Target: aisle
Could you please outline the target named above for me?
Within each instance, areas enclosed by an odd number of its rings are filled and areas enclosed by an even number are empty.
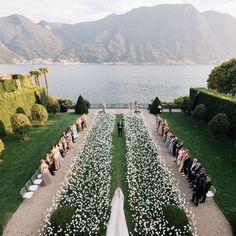
[[[81,143],[83,142],[85,134],[87,133],[90,126],[93,120],[97,113],[97,109],[92,109],[87,116],[87,124],[88,128],[83,132],[79,136],[75,144],[73,149],[69,150],[61,167],[56,173],[56,175],[54,176],[51,184],[47,186],[41,186],[33,196],[31,199],[27,199],[23,201],[6,226],[3,233],[3,236],[20,236],[20,235],[24,236],[28,235],[29,236],[34,236],[38,235],[38,230],[39,230],[44,218],[46,209],[51,207],[52,198],[56,193],[60,186],[60,183],[64,180],[67,170],[76,154],[78,153],[78,149]]]
[[[233,236],[232,231],[229,223],[223,214],[217,206],[213,198],[208,198],[204,204],[200,204],[197,208],[190,203],[188,207],[191,207],[195,217],[197,231],[199,236],[218,236],[216,235],[223,236]],[[189,189],[188,183],[185,178],[179,172],[173,157],[169,154],[161,138],[157,133],[156,128],[156,120],[154,116],[150,114],[148,110],[142,110],[142,112],[152,133],[153,137],[161,148],[161,152],[168,167],[174,175],[174,177],[179,183],[179,188],[183,194],[183,198],[185,198],[186,202],[190,202],[190,200],[192,193],[191,189]]]

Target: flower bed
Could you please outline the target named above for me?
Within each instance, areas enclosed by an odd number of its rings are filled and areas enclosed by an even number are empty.
[[[41,230],[41,234],[48,235],[100,235],[104,231],[106,227],[105,225],[109,217],[109,213],[108,211],[110,202],[109,199],[111,162],[112,156],[111,157],[112,134],[115,119],[114,115],[110,114],[99,113],[92,125],[88,133],[77,157],[69,170],[65,181],[60,190],[54,198],[52,207],[48,211],[48,213],[45,218],[45,223]],[[58,209],[62,212],[68,212],[72,214],[70,222],[63,222],[62,225],[54,225],[50,220],[50,215],[54,209]],[[56,210],[54,215],[62,215]],[[65,209],[65,206],[69,206],[70,208]],[[59,222],[56,218],[54,221]]]
[[[177,211],[181,210],[187,214],[188,218],[192,218],[192,214],[188,210],[184,201],[180,196],[180,193],[177,187],[175,187],[174,180],[170,173],[165,166],[163,159],[159,154],[158,148],[153,140],[141,115],[137,115],[130,113],[125,115],[125,128],[127,152],[126,157],[128,173],[127,171],[127,177],[129,192],[129,201],[132,212],[135,227],[134,229],[135,235],[191,235],[191,224],[186,222],[186,218],[183,217],[183,224],[178,227],[170,223],[172,221],[164,213],[164,209],[169,206],[172,205],[178,206]]]

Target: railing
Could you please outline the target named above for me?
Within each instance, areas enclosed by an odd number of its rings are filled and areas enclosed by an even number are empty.
[[[130,104],[122,103],[124,104],[120,103],[115,103],[113,104],[105,104],[107,110],[108,109],[129,109]],[[103,104],[97,103],[99,104],[90,104],[90,109],[101,109],[103,108]],[[149,104],[143,103],[139,104],[138,102],[138,109],[147,109],[149,108]],[[74,109],[75,107],[75,105],[69,105],[65,107],[68,109]],[[172,109],[179,109],[181,108],[177,105],[172,105]],[[162,109],[168,109],[168,105],[164,104],[166,105],[162,105]],[[133,110],[134,108],[134,103],[133,105]]]
[[[125,104],[124,102],[124,104],[120,103],[116,103],[112,104],[105,104],[107,110],[108,109],[129,109],[130,104],[129,106],[129,104]],[[90,107],[90,109],[101,109],[103,108],[103,104],[91,104]],[[148,108],[148,104],[138,104],[138,108],[141,109],[146,109]]]

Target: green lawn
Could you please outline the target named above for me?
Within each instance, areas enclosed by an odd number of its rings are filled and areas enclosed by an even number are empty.
[[[231,224],[235,236],[236,234],[236,151],[233,145],[233,140],[227,137],[223,136],[218,136],[212,142],[208,137],[207,131],[207,127],[206,123],[201,122],[197,123],[191,120],[191,118],[187,116],[182,113],[175,113],[171,114],[165,113],[161,116],[167,120],[171,128],[178,137],[179,139],[184,141],[184,145],[189,149],[193,157],[198,158],[206,169],[208,174],[213,176],[213,184],[216,188],[217,192],[214,198],[217,204]]]
[[[116,121],[113,133],[113,138],[112,157],[113,155],[112,164],[112,174],[111,187],[110,196],[112,200],[112,198],[117,187],[121,187],[122,191],[124,195],[124,209],[127,223],[129,232],[133,232],[132,214],[131,214],[128,201],[128,185],[126,181],[126,176],[127,170],[125,154],[126,154],[126,147],[124,133],[122,138],[118,137],[117,127],[116,126],[117,122],[123,118],[123,115],[116,115]]]
[[[38,127],[37,125],[33,125],[32,130],[29,135],[31,139],[27,142],[20,142],[18,134],[9,136],[4,139],[5,147],[3,154],[3,162],[0,166],[0,235],[2,231],[5,223],[16,210],[22,201],[20,193],[21,189],[34,173],[39,166],[39,161],[44,157],[45,153],[49,151],[51,146],[55,144],[67,127],[74,122],[79,115],[68,113],[62,113],[55,116],[50,116],[48,121],[45,127]]]

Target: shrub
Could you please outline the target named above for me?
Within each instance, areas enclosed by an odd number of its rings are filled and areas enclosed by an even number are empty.
[[[50,219],[51,227],[53,227],[55,231],[54,232],[55,234],[58,230],[58,229],[62,228],[62,235],[64,235],[63,232],[66,228],[66,224],[71,222],[71,220],[73,216],[75,213],[75,207],[70,206],[66,205],[61,207],[60,207],[55,210],[52,215]]]
[[[173,103],[177,105],[182,106],[182,105],[184,101],[184,97],[182,96],[178,96],[180,97],[175,98],[173,102]]]
[[[41,126],[45,125],[45,121],[46,122],[48,118],[48,114],[47,111],[43,105],[38,104],[34,104],[31,109],[31,111],[32,119],[35,120],[39,121]]]
[[[0,119],[3,123],[5,128],[6,133],[11,133],[12,131],[11,123],[10,118],[16,113],[16,109],[19,107],[23,108],[26,115],[29,117],[31,116],[31,109],[32,105],[36,102],[35,91],[38,90],[41,94],[45,94],[43,89],[37,89],[33,88],[31,89],[24,89],[17,91],[9,93],[5,93],[1,95],[0,96]]]
[[[0,138],[0,156],[1,154],[4,149],[4,144]]]
[[[224,113],[218,113],[209,121],[208,126],[208,130],[211,136],[213,137],[215,134],[220,133],[222,134],[226,132],[228,128],[229,124],[227,117],[228,116]]]
[[[155,115],[160,113],[160,108],[158,107],[162,104],[161,103],[158,97],[157,96],[151,105],[150,110],[151,115],[152,114],[156,114]]]
[[[75,113],[80,114],[88,114],[88,108],[82,96],[80,95],[77,101],[75,108]]]
[[[5,126],[2,120],[0,120],[0,138],[2,138],[6,136],[6,131]]]
[[[185,228],[188,224],[188,219],[185,212],[177,206],[175,205],[168,205],[163,208],[163,211],[165,218],[168,222],[168,227],[170,228],[174,226],[177,229],[181,229],[179,230],[184,231]],[[184,235],[191,235],[191,233],[190,232],[186,232],[188,233]],[[174,230],[173,231],[174,233]]]
[[[192,114],[192,118],[196,120],[204,120],[206,115],[207,110],[204,104],[199,104],[199,106],[198,104]]]
[[[59,104],[62,105],[60,104],[68,105],[72,105],[73,103],[74,102],[70,99],[66,98],[67,99],[58,99]]]
[[[57,98],[52,96],[49,96],[48,98],[47,105],[47,109],[49,112],[54,114],[54,117],[60,110],[60,106]]]
[[[27,116],[23,114],[16,114],[12,116],[10,120],[11,120],[11,124],[12,124],[13,131],[20,133],[22,136],[22,140],[26,140],[27,138],[27,134],[31,128],[31,125],[29,120]]]

